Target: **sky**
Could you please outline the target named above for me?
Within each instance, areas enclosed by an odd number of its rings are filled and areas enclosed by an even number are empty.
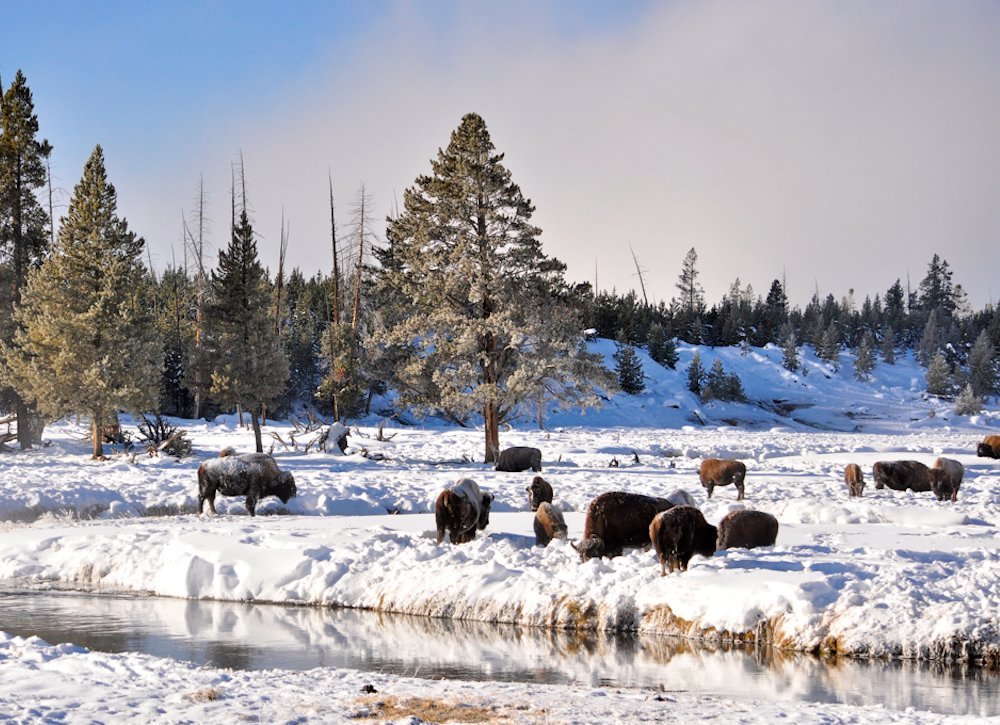
[[[146,241],[156,269],[184,260],[182,217],[192,215],[200,179],[207,194],[211,257],[228,240],[230,171],[243,154],[248,197],[263,262],[276,271],[282,216],[288,226],[287,263],[308,275],[331,270],[328,178],[332,178],[342,233],[364,186],[377,235],[384,236],[384,219],[448,140],[466,112],[481,114],[516,183],[533,203],[544,251],[568,263],[567,278],[619,291],[640,290],[639,267],[650,303],[673,298],[682,261],[692,247],[709,305],[718,302],[736,279],[765,296],[773,279],[783,279],[792,304],[804,305],[812,295],[881,295],[898,278],[916,288],[935,253],[945,258],[976,309],[1000,297],[994,251],[1000,236],[1000,3],[924,1],[591,2],[516,0],[500,3],[429,0],[425,2],[60,2],[41,0],[7,7],[8,30],[0,47],[0,82],[7,85],[20,67],[34,94],[42,135],[53,144],[52,169],[63,209],[94,145],[102,144],[121,213]]]

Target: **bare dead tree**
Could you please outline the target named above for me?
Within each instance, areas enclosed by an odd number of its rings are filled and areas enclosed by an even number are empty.
[[[274,329],[275,335],[279,334],[280,330],[282,293],[284,284],[284,272],[288,241],[288,230],[286,227],[284,215],[284,210],[282,207],[280,240],[279,245],[279,262],[275,285],[275,310]]]
[[[645,288],[643,274],[643,270],[640,266],[631,244],[630,242],[629,245],[630,251],[632,255],[634,264],[636,268],[636,273],[639,279],[640,286],[645,304],[648,306],[649,303]]]
[[[340,274],[339,267],[337,237],[337,229],[335,220],[334,197],[332,182],[332,176],[328,170],[329,191],[330,199],[331,235],[332,247],[333,269],[332,283],[333,285],[332,294],[332,319],[335,324],[340,323],[340,303],[339,278]]]

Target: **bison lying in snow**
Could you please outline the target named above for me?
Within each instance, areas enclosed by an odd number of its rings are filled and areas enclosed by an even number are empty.
[[[549,502],[541,502],[537,509],[534,521],[534,530],[536,537],[536,545],[544,547],[548,545],[552,539],[566,539],[568,529],[561,511]]]
[[[530,485],[525,489],[528,493],[529,506],[532,511],[537,511],[542,502],[553,502],[553,490],[550,484],[540,476],[535,476]]]
[[[949,500],[953,502],[957,500],[957,494],[964,475],[964,466],[957,460],[946,458],[938,458],[935,462],[934,467],[929,469],[931,489],[939,501]]]
[[[500,452],[494,470],[502,472],[520,472],[530,469],[536,473],[542,471],[541,460],[541,452],[538,448],[520,446],[522,447],[512,447]]]
[[[661,564],[661,575],[666,576],[668,564],[671,574],[676,568],[686,572],[690,558],[696,553],[710,558],[716,550],[717,528],[707,523],[703,515],[697,508],[685,505],[674,507],[657,514],[651,522],[648,532]]]
[[[737,500],[744,500],[744,481],[746,473],[746,466],[742,462],[734,460],[709,458],[703,461],[699,469],[700,484],[707,489],[708,498],[711,498],[714,487],[723,485],[734,484],[738,491]]]
[[[470,478],[463,478],[450,488],[440,492],[435,504],[435,517],[437,532],[437,544],[443,543],[446,528],[452,544],[464,543],[474,539],[477,530],[484,530],[489,523],[489,515],[494,495],[487,493],[482,493],[477,483]]]
[[[214,502],[217,493],[227,496],[246,495],[245,503],[249,514],[254,517],[257,502],[264,497],[274,495],[285,504],[296,495],[296,488],[292,474],[279,469],[273,457],[263,453],[251,453],[239,455],[230,454],[203,462],[198,469],[199,494],[198,499],[200,514],[203,510],[206,499],[213,514],[217,513]]]
[[[902,491],[909,489],[918,492],[931,491],[930,474],[927,466],[917,461],[910,460],[877,462],[873,465],[873,475],[876,490],[886,487],[895,490]]]
[[[864,480],[862,470],[858,464],[854,463],[849,463],[845,469],[845,479],[850,497],[861,497],[864,486]]]
[[[977,456],[996,459],[1000,459],[1000,435],[987,435],[977,448]]]
[[[572,543],[573,548],[580,553],[581,560],[606,556],[613,557],[621,555],[623,548],[645,546],[650,543],[649,527],[655,515],[675,505],[667,499],[625,492],[609,492],[598,495],[588,506],[585,521],[584,536],[580,544]]]
[[[744,548],[748,549],[763,546],[770,546],[775,543],[779,525],[777,519],[770,514],[764,512],[751,510],[737,510],[726,514],[719,523],[718,528],[717,549],[722,550],[732,548]]]

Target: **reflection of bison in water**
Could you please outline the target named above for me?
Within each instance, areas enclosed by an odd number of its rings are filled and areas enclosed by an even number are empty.
[[[744,548],[748,549],[764,546],[770,546],[775,543],[779,525],[777,519],[770,514],[764,512],[751,510],[737,510],[726,514],[718,524],[717,549],[722,550],[732,548]]]
[[[435,504],[435,517],[437,532],[437,544],[442,543],[447,529],[451,543],[456,544],[471,541],[475,538],[477,529],[482,530],[488,526],[490,509],[493,501],[492,494],[482,493],[477,483],[470,478],[463,478],[450,488],[440,492]]]
[[[292,473],[280,470],[272,456],[262,453],[250,453],[240,455],[230,454],[206,461],[200,465],[198,471],[199,492],[198,501],[200,514],[207,500],[213,514],[217,513],[214,502],[217,493],[227,496],[246,495],[246,509],[251,516],[255,516],[255,508],[261,498],[273,495],[286,503],[297,494]]]
[[[902,491],[909,489],[918,492],[931,491],[930,473],[927,466],[917,461],[909,460],[901,461],[884,461],[876,462],[873,466],[873,475],[876,490],[886,487],[895,490]]]
[[[708,498],[711,498],[714,487],[719,486],[734,484],[738,492],[737,500],[744,500],[744,481],[746,473],[746,466],[742,462],[734,460],[709,458],[703,461],[699,469],[700,484],[707,489]]]
[[[536,545],[544,547],[548,545],[552,539],[566,539],[568,529],[561,511],[548,502],[541,502],[537,509],[534,521],[534,530],[536,537]]]
[[[710,558],[716,550],[717,529],[706,521],[703,515],[697,508],[684,505],[674,507],[657,514],[649,525],[648,535],[653,544],[661,564],[661,575],[666,576],[668,566],[671,573],[677,569],[686,571],[690,559],[695,553]]]
[[[595,497],[588,506],[585,521],[584,537],[579,544],[572,544],[574,549],[580,553],[582,560],[604,556],[613,557],[621,555],[623,548],[649,545],[649,527],[655,515],[675,505],[667,499],[625,492],[608,492]]]
[[[535,476],[530,485],[525,489],[528,493],[529,506],[532,511],[537,511],[542,502],[553,502],[553,490],[550,484],[540,476]]]
[[[1000,459],[1000,435],[990,435],[985,437],[983,441],[977,446],[977,456],[996,459]]]
[[[861,497],[864,486],[863,472],[859,465],[855,463],[849,463],[845,469],[845,479],[850,497]]]
[[[521,472],[529,469],[537,473],[542,470],[541,461],[541,450],[531,447],[512,447],[500,452],[494,470],[502,472]]]
[[[964,466],[957,460],[942,457],[936,460],[933,468],[929,469],[931,489],[939,501],[949,500],[953,502],[957,500],[957,494],[964,475]]]

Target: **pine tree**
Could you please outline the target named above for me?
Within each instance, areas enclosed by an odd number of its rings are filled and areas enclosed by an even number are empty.
[[[855,359],[854,364],[855,378],[859,381],[865,381],[869,380],[876,364],[873,352],[874,344],[874,340],[870,332],[865,333],[855,352]]]
[[[719,400],[727,402],[745,402],[746,398],[739,376],[735,373],[731,374],[726,373],[721,358],[716,358],[707,376],[701,395],[703,400]]]
[[[984,329],[978,336],[969,355],[969,381],[975,394],[980,397],[992,395],[996,391],[998,358],[996,350],[990,338],[988,331]]]
[[[820,346],[817,351],[819,358],[831,365],[835,371],[839,370],[840,336],[835,324],[831,323],[825,329],[822,335]]]
[[[687,371],[687,386],[690,391],[697,395],[701,395],[706,378],[706,373],[701,361],[699,352],[695,350]]]
[[[929,366],[930,362],[934,355],[942,351],[944,345],[940,328],[938,310],[934,308],[929,315],[921,337],[919,345],[917,349],[917,359],[922,365]]]
[[[936,352],[930,360],[925,378],[928,393],[932,395],[944,397],[950,395],[951,389],[950,370],[946,359],[942,352]]]
[[[663,328],[659,323],[655,323],[650,327],[648,339],[648,351],[651,358],[656,362],[670,369],[675,369],[677,363],[679,358],[673,338],[667,337]]]
[[[645,391],[645,385],[642,366],[635,349],[623,336],[619,336],[616,345],[616,351],[613,356],[616,364],[616,372],[619,386],[623,392],[632,395]]]
[[[394,351],[399,363],[392,372],[401,402],[463,422],[478,411],[483,415],[486,461],[494,462],[499,446],[499,426],[537,398],[541,388],[556,392],[561,406],[590,404],[597,401],[597,386],[608,379],[600,360],[581,348],[583,327],[569,306],[563,262],[544,256],[538,238],[541,231],[530,222],[535,207],[523,195],[495,150],[483,118],[470,112],[452,134],[449,145],[431,162],[432,174],[419,177],[404,194],[404,209],[387,227],[388,248],[378,254],[380,298],[390,301],[395,309],[385,310],[387,329],[380,337],[381,345]],[[564,323],[557,327],[545,323],[556,316]]]
[[[894,365],[896,360],[895,353],[895,333],[893,327],[887,327],[883,334],[880,351],[883,361],[887,364]]]
[[[799,357],[798,348],[794,327],[790,322],[786,322],[781,328],[782,352],[783,353],[782,364],[785,369],[791,372],[796,372],[800,369],[801,365]]]
[[[940,310],[946,317],[950,317],[955,310],[956,304],[952,282],[952,274],[947,261],[934,254],[928,266],[928,274],[920,284],[919,307],[928,314]]]
[[[976,415],[982,411],[983,403],[982,397],[976,394],[971,383],[967,383],[955,400],[954,411],[956,415]]]
[[[206,335],[212,361],[211,393],[219,403],[230,408],[239,407],[250,412],[257,452],[263,452],[260,423],[264,410],[281,395],[289,374],[288,365],[279,336],[274,327],[271,306],[271,284],[258,259],[254,233],[245,208],[241,212],[227,249],[219,251],[218,270],[211,273],[211,302],[206,310]]]
[[[34,109],[32,94],[20,69],[11,86],[5,93],[0,85],[0,253],[11,260],[11,285],[0,294],[0,318],[8,317],[20,302],[29,271],[39,266],[48,249],[50,220],[35,193],[47,183],[47,161],[52,149],[46,140],[38,141],[39,124]],[[16,413],[18,441],[22,450],[29,449],[41,439],[43,420],[13,389],[0,390],[0,405],[12,407]],[[15,331],[4,324],[3,343],[11,343]]]
[[[29,276],[16,317],[20,327],[5,356],[15,388],[27,399],[35,402],[41,411],[54,417],[79,412],[91,415],[93,458],[103,458],[102,439],[103,423],[121,408],[144,412],[155,405],[162,362],[161,342],[151,314],[149,278],[142,264],[144,241],[129,230],[126,221],[117,216],[117,194],[107,179],[102,149],[98,145],[86,163],[81,181],[76,186],[60,230],[58,248]]]
[[[696,321],[705,310],[704,292],[702,286],[697,280],[699,273],[697,269],[697,251],[692,247],[686,255],[682,263],[682,269],[677,281],[676,287],[680,294],[679,305],[682,317],[682,324],[687,327],[693,327]],[[691,341],[696,343],[700,341],[701,336],[691,330]]]

